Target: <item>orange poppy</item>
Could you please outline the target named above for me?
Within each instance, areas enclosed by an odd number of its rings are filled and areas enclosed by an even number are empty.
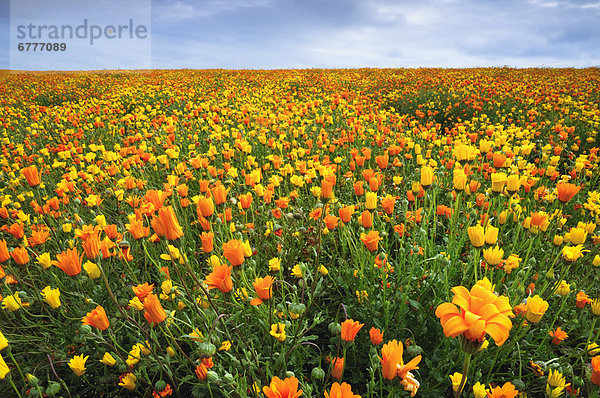
[[[565,204],[569,201],[580,191],[581,187],[574,184],[563,182],[561,182],[556,185],[556,191],[558,199]]]
[[[336,228],[338,224],[339,218],[332,215],[326,215],[324,219],[325,225],[328,230],[332,230]]]
[[[519,392],[512,383],[506,382],[501,388],[499,386],[489,390],[487,393],[487,398],[514,398],[518,396]]]
[[[137,240],[148,236],[150,232],[150,228],[148,227],[144,227],[144,225],[143,220],[136,220],[138,219],[131,221],[131,223],[127,224],[128,232]]]
[[[354,395],[351,389],[351,385],[345,382],[340,385],[338,382],[333,383],[329,392],[325,391],[324,394],[325,398],[360,398],[360,395]]]
[[[369,231],[369,233],[367,234],[362,233],[360,238],[361,240],[369,251],[374,251],[378,249],[378,245],[379,241],[383,239],[379,236],[379,232],[377,231]]]
[[[168,240],[174,240],[179,238],[183,235],[183,231],[178,221],[172,206],[164,207],[159,209],[157,217],[153,217],[151,224],[154,230],[159,237],[164,237]]]
[[[383,341],[383,332],[379,329],[372,327],[369,331],[370,340],[373,345],[378,345],[382,343]]]
[[[359,330],[365,325],[351,319],[348,319],[341,323],[341,339],[344,341],[353,341],[359,331]]]
[[[225,203],[227,199],[227,196],[228,190],[220,183],[213,188],[212,189],[212,195],[214,199],[215,204],[218,205]]]
[[[343,372],[345,359],[337,357],[332,360],[333,368],[331,372],[332,377],[336,378],[337,379],[341,379]]]
[[[95,327],[100,330],[106,330],[109,326],[109,321],[107,317],[104,308],[99,305],[90,312],[81,320],[84,325],[89,325]]]
[[[213,271],[209,274],[207,276],[204,282],[207,284],[209,289],[218,288],[221,292],[226,293],[232,290],[233,285],[232,284],[231,274],[233,266],[219,265],[214,267]]]
[[[303,394],[303,390],[298,390],[299,383],[297,378],[293,377],[289,377],[281,381],[276,375],[271,381],[269,387],[265,386],[263,388],[263,392],[267,398],[298,398]]]
[[[380,362],[382,366],[382,375],[388,380],[392,380],[397,376],[404,380],[408,373],[412,370],[418,369],[418,365],[421,360],[422,356],[420,355],[414,358],[405,365],[403,361],[403,344],[394,339],[382,346]]]
[[[58,261],[52,261],[52,264],[64,271],[67,275],[72,276],[78,275],[81,271],[83,252],[80,256],[76,248],[68,249],[56,255]]]
[[[149,323],[159,323],[163,322],[166,318],[166,313],[160,302],[158,298],[155,294],[151,293],[145,298],[144,303],[144,316]]]
[[[17,264],[22,265],[28,263],[30,259],[29,258],[28,253],[26,248],[22,247],[16,247],[11,253],[10,251],[10,255]]]
[[[29,185],[33,187],[39,185],[41,182],[41,174],[38,170],[36,165],[32,165],[21,170],[22,175],[25,177]]]
[[[354,212],[354,206],[350,205],[351,206],[345,206],[339,209],[338,212],[341,220],[345,223],[349,223]]]
[[[259,298],[252,299],[250,303],[252,305],[257,305],[262,304],[263,300],[267,300],[271,298],[272,290],[272,286],[275,280],[272,276],[267,276],[263,278],[257,277],[253,283],[253,286]]]
[[[0,263],[4,262],[12,257],[11,256],[8,251],[7,242],[4,240],[0,240]]]
[[[200,236],[202,243],[203,252],[205,253],[209,253],[213,251],[214,247],[213,243],[214,237],[214,233],[212,232],[202,232],[201,236]]]
[[[244,253],[244,245],[242,241],[234,239],[223,244],[223,251],[226,258],[233,266],[237,266],[242,264],[245,260]]]
[[[371,212],[367,210],[363,211],[361,214],[360,220],[361,218],[361,224],[364,228],[368,228],[372,227],[373,223],[372,216]]]
[[[327,180],[323,180],[321,186],[321,192],[320,194],[321,198],[325,199],[329,199],[332,197],[334,184],[331,181]]]
[[[134,293],[141,302],[143,302],[148,295],[152,293],[155,284],[151,284],[145,283],[144,284],[140,284],[136,286],[133,286],[132,289]]]
[[[197,213],[199,218],[202,217],[209,217],[213,215],[215,209],[213,199],[209,197],[205,197],[203,196],[199,198],[197,205]]]
[[[249,193],[239,195],[239,198],[242,209],[248,209],[251,205],[253,201],[253,197],[251,192],[247,192]]]

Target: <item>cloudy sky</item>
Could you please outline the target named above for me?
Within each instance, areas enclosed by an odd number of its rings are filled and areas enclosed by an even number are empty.
[[[151,43],[147,55],[151,68],[260,68],[433,67],[511,66],[518,67],[583,67],[600,65],[600,0],[510,0],[506,1],[474,0],[246,0],[139,0],[151,5],[148,18]],[[0,0],[0,68],[11,68],[11,55],[15,50],[14,30],[11,26],[11,8],[7,0]],[[67,60],[71,53],[52,63],[31,57],[23,69],[66,69],[75,64],[77,69],[98,69],[98,57],[83,57],[74,64]],[[119,67],[136,67],[130,50],[113,40],[110,61]],[[82,16],[73,14],[73,24]],[[81,0],[72,0],[73,5]],[[95,5],[105,0],[96,0]]]

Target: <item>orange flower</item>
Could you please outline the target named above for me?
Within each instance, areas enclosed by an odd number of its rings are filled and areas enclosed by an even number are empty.
[[[145,283],[144,284],[140,284],[136,286],[133,286],[132,289],[134,293],[141,302],[143,302],[148,295],[151,294],[155,284],[151,284]]]
[[[332,215],[329,215],[325,216],[324,220],[326,228],[331,231],[337,227],[339,218]]]
[[[7,261],[11,256],[8,251],[8,248],[6,240],[0,240],[0,263]]]
[[[275,201],[276,206],[281,209],[285,209],[288,207],[290,199],[286,197],[282,197],[276,200]]]
[[[49,236],[50,233],[49,228],[43,225],[38,225],[40,226],[32,226],[32,235],[30,239],[29,238],[29,243],[31,246],[40,245],[46,242]]]
[[[226,293],[232,290],[232,280],[231,278],[232,266],[223,265],[219,265],[214,267],[213,271],[209,274],[207,276],[204,282],[207,284],[209,289],[218,288],[221,292]]]
[[[563,341],[567,338],[568,338],[568,334],[559,327],[554,331],[549,331],[549,335],[553,337],[552,343],[556,345],[560,344]]]
[[[345,206],[341,208],[338,210],[340,219],[346,224],[350,222],[352,215],[354,212],[354,207],[355,206],[351,205],[349,206]]]
[[[321,198],[325,199],[329,199],[332,197],[334,184],[331,181],[327,180],[323,180],[321,186],[321,192],[320,194]]]
[[[347,341],[353,341],[359,331],[359,330],[365,325],[351,319],[348,319],[341,323],[341,336],[342,340]]]
[[[253,286],[259,298],[252,299],[250,303],[252,305],[257,305],[262,304],[263,300],[267,300],[271,298],[272,290],[272,285],[275,280],[272,276],[267,276],[263,278],[257,277],[253,283]]]
[[[378,249],[378,242],[383,239],[379,236],[379,231],[369,231],[368,235],[363,233],[361,235],[361,240],[369,251],[374,251]]]
[[[341,379],[343,372],[345,359],[337,357],[332,360],[333,368],[331,372],[332,377],[336,378],[337,379]]]
[[[600,385],[600,356],[594,356],[591,361],[592,369],[592,371],[591,382],[597,385]]]
[[[271,381],[269,387],[265,386],[263,388],[263,392],[267,398],[296,398],[301,396],[303,392],[302,390],[298,390],[298,379],[294,377],[289,377],[281,381],[276,375]]]
[[[372,327],[369,332],[370,339],[372,344],[374,345],[378,345],[382,343],[383,339],[383,332],[379,329]]]
[[[574,184],[563,182],[561,182],[556,185],[556,193],[558,198],[561,202],[566,203],[569,201],[580,191],[581,187]]]
[[[351,389],[351,385],[345,382],[340,385],[338,382],[334,382],[329,392],[325,391],[323,395],[327,398],[360,398],[360,395],[354,395]]]
[[[519,392],[512,383],[507,382],[501,387],[497,387],[488,391],[487,392],[487,398],[514,398],[518,396]]]
[[[23,265],[29,262],[29,258],[28,253],[26,248],[22,247],[18,247],[13,250],[10,254],[10,255],[17,264],[22,265]]]
[[[41,174],[38,170],[36,165],[32,165],[21,170],[22,175],[26,178],[27,181],[30,186],[36,186],[40,184],[41,182]]]
[[[67,275],[72,276],[78,275],[81,271],[81,261],[83,257],[83,254],[79,255],[76,248],[71,249],[67,249],[67,251],[64,251],[57,255],[57,261],[52,261],[52,265],[54,265],[58,267],[66,273]]]
[[[377,164],[381,170],[387,169],[389,161],[389,157],[386,153],[385,155],[376,156],[375,159]]]
[[[134,238],[135,240],[140,239],[149,235],[150,231],[149,227],[144,227],[144,225],[143,220],[134,220],[130,222],[132,223],[126,225],[127,229],[128,227],[128,231]]]
[[[453,303],[441,303],[436,310],[436,316],[440,318],[444,333],[448,337],[456,337],[460,335],[472,342],[479,343],[483,341],[486,333],[492,337],[498,346],[502,345],[506,340],[512,327],[512,323],[509,317],[514,317],[508,298],[504,296],[496,296],[493,292],[491,283],[486,278],[478,282],[469,290],[462,286],[457,286],[451,289],[454,294]]]
[[[361,214],[361,224],[364,228],[368,228],[372,227],[373,223],[372,219],[372,215],[368,210],[364,210]]]
[[[204,218],[209,217],[213,215],[215,210],[214,205],[213,199],[209,197],[200,197],[197,204],[197,213],[199,218],[204,216]]]
[[[382,357],[379,359],[382,366],[382,372],[385,379],[392,380],[397,376],[402,379],[406,378],[408,373],[412,370],[418,369],[418,365],[421,360],[422,356],[420,355],[414,358],[405,365],[403,361],[403,344],[394,339],[383,345],[381,352]]]
[[[153,217],[151,224],[154,230],[159,237],[164,237],[168,240],[174,240],[179,238],[183,235],[183,231],[178,221],[172,206],[163,207],[158,210],[158,217]]]
[[[206,380],[207,376],[208,370],[204,364],[202,363],[196,366],[195,373],[197,377],[200,381],[202,381]]]
[[[99,305],[90,312],[81,320],[84,325],[89,325],[95,327],[100,330],[106,330],[109,326],[109,321],[107,317],[104,308]]]
[[[95,229],[88,225],[84,226],[84,231],[80,230],[75,230],[75,235],[82,239],[82,245],[86,257],[91,260],[95,259],[98,255],[100,251],[100,240],[99,235],[100,231],[100,227],[96,226]]]
[[[214,234],[213,232],[203,232],[200,237],[201,237],[203,251],[204,253],[208,253],[212,252],[214,248],[213,244]]]
[[[149,323],[159,323],[163,322],[166,318],[166,313],[159,301],[158,297],[155,294],[151,293],[144,299],[144,316]]]
[[[577,294],[576,299],[576,306],[581,309],[585,307],[585,305],[591,301],[586,293],[582,291],[581,291]]]
[[[226,202],[228,190],[221,184],[220,183],[213,188],[212,189],[212,195],[214,199],[215,205],[219,205]]]
[[[223,249],[224,255],[230,263],[234,266],[241,265],[244,261],[244,245],[242,241],[235,239],[227,242],[223,245]]]
[[[390,215],[393,213],[396,200],[395,196],[387,195],[386,197],[382,198],[381,203],[381,205],[384,210],[386,214]]]
[[[239,195],[239,198],[242,209],[248,209],[251,205],[253,201],[253,197],[251,192],[247,192],[249,193]]]
[[[364,189],[363,184],[364,186],[364,181],[361,180],[354,183],[353,186],[355,193],[357,196],[361,196],[365,193]]]

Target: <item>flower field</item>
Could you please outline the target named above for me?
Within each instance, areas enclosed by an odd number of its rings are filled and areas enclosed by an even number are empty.
[[[97,73],[5,73],[0,75],[1,169],[0,188],[0,396],[5,397],[311,397],[598,397],[600,385],[600,173],[599,161],[600,77],[599,69],[490,69],[410,69],[227,71],[165,71]]]

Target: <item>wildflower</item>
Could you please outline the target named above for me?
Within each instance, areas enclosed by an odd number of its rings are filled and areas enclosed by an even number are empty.
[[[132,348],[128,354],[128,357],[126,361],[127,366],[132,366],[136,365],[139,361],[141,357],[141,344],[135,344]]]
[[[81,270],[83,254],[79,255],[76,248],[68,249],[56,255],[58,261],[52,261],[52,264],[64,271],[67,275],[71,276],[75,276],[79,274]]]
[[[383,238],[380,237],[378,231],[369,231],[369,233],[367,234],[362,233],[360,238],[361,240],[365,245],[367,249],[368,250],[372,252],[378,249],[378,244]]]
[[[285,341],[286,337],[285,328],[285,324],[279,323],[275,324],[272,324],[271,327],[270,334],[274,337],[279,341],[281,342]]]
[[[487,398],[514,398],[518,396],[519,392],[512,383],[507,382],[501,387],[495,387],[494,389],[490,389],[487,393]]]
[[[473,386],[473,390],[474,398],[484,398],[487,396],[487,392],[485,387],[486,386],[479,382],[478,382],[474,385]]]
[[[289,377],[281,381],[276,375],[271,381],[269,387],[265,386],[263,388],[263,392],[267,398],[297,398],[303,395],[303,390],[298,390],[299,383],[297,378],[293,377]]]
[[[499,228],[493,227],[492,225],[488,225],[485,229],[485,243],[489,244],[490,245],[496,244],[498,238]]]
[[[546,387],[546,393],[549,398],[557,398],[561,396],[566,387],[571,384],[566,382],[565,378],[562,373],[557,370],[550,370],[548,376]]]
[[[195,373],[197,377],[200,381],[206,380],[208,372],[208,370],[204,364],[202,363],[201,363],[196,366]]]
[[[95,327],[100,330],[106,330],[109,326],[109,321],[107,317],[104,309],[102,306],[98,305],[95,309],[90,312],[81,320],[84,325],[89,325]]]
[[[31,165],[31,166],[21,169],[21,173],[26,179],[30,187],[40,185],[41,181],[41,174],[38,170],[36,165]]]
[[[552,343],[556,345],[560,344],[563,341],[567,338],[568,338],[568,334],[559,327],[554,331],[550,331],[549,334],[553,338]]]
[[[485,232],[483,227],[479,224],[476,225],[467,229],[468,234],[471,244],[475,247],[481,247],[484,245],[485,241]]]
[[[8,345],[8,341],[2,332],[0,330],[0,351],[7,347]]]
[[[562,249],[562,254],[564,259],[569,262],[573,262],[582,257],[583,257],[583,252],[586,250],[583,250],[583,245],[578,245],[576,246],[567,246]]]
[[[421,360],[422,356],[420,355],[414,358],[405,365],[403,361],[403,344],[394,339],[383,345],[381,352],[380,364],[381,362],[383,376],[388,380],[392,380],[397,376],[404,380],[410,371],[418,369],[418,364]]]
[[[150,294],[151,294],[155,284],[151,284],[145,283],[144,284],[140,284],[136,286],[133,286],[132,289],[137,298],[142,302],[143,302],[146,297]]]
[[[514,174],[507,177],[507,190],[512,193],[514,193],[520,189],[521,185],[521,183],[519,175]]]
[[[345,360],[342,358],[337,357],[332,360],[332,362],[333,368],[331,372],[332,377],[336,378],[337,379],[341,379],[343,372]]]
[[[455,373],[449,376],[452,384],[452,388],[455,394],[457,393],[459,389],[461,384],[462,384],[463,376],[460,372],[456,372]]]
[[[368,228],[372,227],[373,223],[371,211],[366,210],[362,212],[360,218],[361,224],[364,228]]]
[[[120,381],[117,385],[121,386],[130,391],[132,391],[136,386],[137,377],[132,373],[126,373],[125,375],[120,377]]]
[[[591,307],[593,315],[600,316],[600,299],[596,299],[594,300],[590,300]]]
[[[83,267],[86,272],[91,279],[96,279],[100,277],[101,275],[101,271],[99,267],[96,264],[89,261],[85,261],[87,262],[83,264]]]
[[[489,265],[494,266],[500,264],[502,257],[505,251],[497,246],[495,247],[491,247],[483,250],[484,259]]]
[[[567,203],[580,191],[581,187],[573,184],[564,182],[561,182],[556,185],[556,194],[559,200],[563,203]]]
[[[144,300],[144,316],[149,323],[159,323],[163,322],[166,318],[166,313],[160,302],[155,294],[151,293]]]
[[[219,347],[218,351],[228,351],[230,350],[232,345],[231,341],[223,341],[220,348]]]
[[[27,249],[23,247],[17,247],[12,252],[11,250],[10,255],[17,264],[22,265],[26,264],[30,261],[28,254]]]
[[[467,182],[467,177],[463,169],[461,168],[457,168],[453,170],[453,185],[455,190],[460,191],[464,190],[466,188]]]
[[[115,359],[110,353],[106,352],[105,352],[102,359],[101,358],[100,362],[108,366],[113,366],[116,364],[116,360]]]
[[[576,299],[576,306],[581,309],[585,307],[585,305],[591,301],[585,292],[581,291],[577,294]]]
[[[580,245],[585,243],[588,234],[586,230],[582,228],[571,228],[569,233],[570,235],[570,242],[575,245]]]
[[[281,266],[281,261],[278,257],[274,257],[269,260],[269,271],[273,272],[277,272],[280,270]]]
[[[427,187],[431,185],[433,181],[434,176],[434,172],[432,168],[428,166],[425,166],[421,168],[420,175],[420,183],[423,187]]]
[[[378,345],[382,343],[383,339],[383,332],[379,329],[372,327],[369,332],[370,340],[373,345]]]
[[[0,263],[2,263],[6,261],[11,258],[11,255],[9,253],[6,240],[0,240]]]
[[[491,186],[492,192],[497,193],[499,193],[503,191],[504,187],[507,182],[507,177],[506,173],[492,173],[491,176]]]
[[[570,290],[570,284],[568,284],[565,280],[561,280],[557,288],[556,293],[561,296],[565,296],[569,294]]]
[[[16,292],[12,295],[7,296],[2,299],[2,308],[7,309],[12,312],[13,312],[21,308],[24,304],[19,296],[19,292]]]
[[[594,356],[591,361],[592,369],[592,371],[591,382],[597,385],[600,385],[600,356]]]
[[[74,356],[72,359],[71,358],[68,364],[72,371],[78,376],[82,376],[85,372],[86,369],[85,364],[89,356],[83,356],[83,354],[82,354]]]
[[[323,276],[327,276],[329,272],[327,268],[323,265],[320,265],[318,272]]]
[[[600,255],[595,255],[595,256],[592,262],[592,265],[596,267],[599,266],[600,266]]]
[[[174,240],[183,236],[183,231],[178,221],[172,206],[165,207],[161,207],[158,211],[158,216],[153,217],[151,221],[151,225],[158,237],[163,237],[168,240]]]
[[[292,275],[299,279],[303,277],[302,269],[299,264],[296,264],[292,269]]]
[[[359,330],[365,325],[351,319],[348,319],[341,323],[341,337],[343,341],[352,341],[355,339],[356,335],[359,331]]]
[[[212,199],[213,198],[201,196],[198,200],[197,207],[197,211],[198,217],[202,217],[207,218],[213,215],[215,210],[214,203]]]
[[[352,215],[354,212],[354,206],[350,205],[351,206],[345,206],[339,209],[338,211],[340,219],[346,224],[350,222],[351,220]]]
[[[528,322],[534,323],[538,323],[547,310],[549,306],[548,302],[542,299],[539,295],[537,295],[528,298],[526,304],[526,318]]]
[[[365,205],[368,210],[372,210],[376,209],[377,205],[377,194],[374,192],[367,192],[365,196],[365,201],[366,199]]]
[[[479,348],[479,344],[483,341],[486,333],[492,337],[498,346],[502,345],[506,340],[512,327],[512,323],[509,318],[514,316],[508,298],[504,296],[496,296],[491,289],[491,285],[486,287],[485,280],[477,283],[469,290],[462,286],[457,286],[451,289],[454,294],[453,303],[443,303],[436,308],[436,316],[440,318],[444,333],[448,337],[456,337],[460,335],[472,343],[473,348]]]
[[[515,254],[511,254],[504,262],[504,266],[503,267],[506,273],[509,274],[516,268],[518,268],[522,260],[519,256]]]
[[[204,253],[208,253],[212,252],[214,248],[213,243],[214,237],[214,233],[212,232],[202,232],[201,236],[200,236],[202,244],[202,248]]]
[[[252,299],[250,303],[252,305],[257,305],[261,304],[265,300],[271,299],[272,290],[272,286],[275,280],[272,276],[267,276],[263,278],[257,277],[253,283],[253,286],[259,298]]]
[[[593,342],[593,343],[588,344],[586,349],[587,349],[588,354],[594,356],[600,354],[600,347],[597,343]]]
[[[245,249],[244,244],[241,240],[233,239],[223,244],[223,249],[224,255],[229,262],[234,266],[240,265],[244,262],[245,258]]]
[[[204,282],[207,284],[209,289],[218,288],[221,292],[226,293],[232,290],[233,285],[232,284],[231,274],[233,266],[221,265],[213,268],[213,271],[209,274],[207,276]]]
[[[344,382],[340,385],[338,382],[334,382],[331,387],[329,392],[325,391],[324,394],[325,398],[360,398],[360,395],[356,395],[352,392],[350,384]]]
[[[58,288],[54,289],[53,290],[50,286],[46,286],[40,293],[42,296],[45,302],[49,304],[53,309],[59,308],[61,304],[60,299],[60,292]]]
[[[6,375],[10,372],[10,370],[7,365],[2,356],[0,354],[0,380],[1,380],[5,379]]]

